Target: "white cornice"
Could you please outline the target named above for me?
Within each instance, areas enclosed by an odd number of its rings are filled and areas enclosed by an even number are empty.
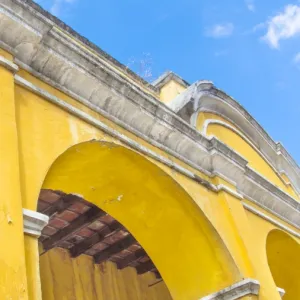
[[[269,216],[252,206],[244,202],[243,201],[243,206],[249,211],[258,216],[264,219],[281,229],[298,238],[300,238],[300,233],[293,230],[280,222]]]
[[[15,73],[19,70],[18,66],[4,57],[2,56],[0,56],[0,65],[1,65],[10,71],[14,73]]]
[[[264,130],[246,110],[237,102],[232,98],[212,85],[208,86],[199,81],[196,88],[189,90],[189,88],[180,95],[183,99],[187,98],[194,102],[194,112],[191,116],[191,125],[195,127],[198,115],[201,112],[209,112],[220,116],[232,123],[258,148],[263,155],[278,172],[284,170],[297,192],[300,193],[300,171],[299,167],[281,144],[274,142]]]
[[[90,48],[89,44],[72,36],[68,30],[56,20],[37,8],[31,1],[11,0],[2,0],[0,4],[0,41],[15,52],[15,63],[32,74],[70,96],[156,147],[184,162],[196,170],[212,177],[216,174],[220,174],[236,185],[239,194],[248,199],[252,199],[257,204],[300,229],[300,207],[299,202],[281,191],[266,179],[249,168],[246,160],[237,153],[216,138],[209,139],[203,135],[183,120],[171,110],[139,86],[134,84],[103,62],[101,54]],[[15,76],[16,83],[37,93],[90,123],[105,128],[88,115],[30,83],[19,76]],[[214,186],[201,179],[190,171],[178,165],[178,169],[215,191],[219,190]],[[145,153],[150,156],[152,151],[132,140],[131,147]],[[202,87],[208,89],[213,85],[208,82],[202,82]],[[114,130],[106,128],[114,136],[121,135]],[[172,166],[173,162],[162,157],[161,160]],[[219,104],[227,101],[218,98]],[[290,175],[284,166],[279,170],[285,170]],[[123,135],[124,142],[129,139]]]
[[[165,85],[170,81],[173,80],[175,81],[184,87],[188,87],[190,84],[188,83],[178,75],[173,72],[169,71],[168,71],[159,76],[154,82],[153,80],[152,85],[159,89]]]
[[[23,209],[23,219],[24,233],[25,233],[32,236],[38,237],[40,236],[43,229],[48,223],[49,219],[49,217],[43,214],[33,211],[27,209]]]
[[[245,296],[258,295],[259,293],[260,284],[257,280],[249,279],[245,279],[222,290],[213,294],[204,297],[199,300],[203,300],[235,300]]]
[[[215,173],[206,172],[212,177],[216,174],[220,175],[224,178],[238,187],[238,191],[236,192],[224,185],[216,186],[207,181],[202,179],[191,171],[162,156],[111,128],[105,124],[79,109],[60,99],[46,91],[34,85],[18,75],[15,75],[15,83],[41,96],[49,101],[65,110],[113,136],[132,148],[147,155],[189,177],[215,192],[223,190],[240,199],[246,198],[274,214],[298,228],[300,228],[300,214],[299,203],[284,193],[254,171],[247,167],[247,162],[233,151],[230,159],[225,156],[229,149],[226,145],[214,138],[211,139],[213,147],[209,154],[211,158],[211,162]],[[193,166],[191,162],[186,162]]]
[[[277,171],[265,155],[257,148],[255,144],[253,144],[251,140],[250,140],[240,131],[229,124],[225,122],[219,120],[213,119],[206,119],[203,125],[202,132],[202,133],[207,136],[207,130],[209,125],[214,124],[220,125],[229,129],[238,135],[255,150],[272,169],[274,173],[276,173],[279,179],[280,180],[281,180],[283,184],[287,184],[283,179],[280,174],[285,174],[287,177],[287,174],[283,171]],[[288,185],[289,183],[293,188],[293,186],[289,181]],[[213,137],[213,135],[209,135],[209,137]]]

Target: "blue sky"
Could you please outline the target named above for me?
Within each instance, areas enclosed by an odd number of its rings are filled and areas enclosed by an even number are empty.
[[[284,0],[213,0],[102,0],[39,0],[37,2],[122,63],[145,76],[151,81],[167,70],[172,70],[191,83],[200,79],[212,80],[218,88],[222,89],[242,104],[276,141],[280,141],[300,165],[300,5],[300,1]]]

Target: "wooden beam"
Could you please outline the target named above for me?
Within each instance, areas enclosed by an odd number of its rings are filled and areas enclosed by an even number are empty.
[[[105,229],[98,233],[96,233],[90,237],[85,239],[72,247],[70,251],[72,257],[78,257],[78,256],[86,251],[94,245],[98,243],[103,241],[107,235],[119,229],[124,228],[121,224],[116,221],[109,225],[105,225],[108,227],[106,231]]]
[[[109,247],[105,249],[99,253],[93,256],[96,264],[100,263],[108,259],[109,259],[109,257],[122,251],[126,249],[133,244],[137,242],[136,241],[132,235],[129,235],[124,238],[113,244]]]
[[[153,271],[155,275],[156,278],[158,279],[162,279],[162,278],[158,270],[156,269],[157,270]]]
[[[142,263],[136,267],[137,273],[139,274],[143,274],[152,270],[156,268],[152,261],[150,260],[144,263]]]
[[[142,257],[147,255],[147,254],[144,249],[139,249],[133,253],[130,254],[123,259],[118,262],[117,261],[117,265],[118,269],[123,269],[128,266],[131,262],[133,262]]]
[[[100,217],[106,214],[106,213],[97,207],[93,206],[86,212],[78,217],[71,223],[66,227],[60,230],[56,233],[44,241],[43,244],[45,250],[48,250],[52,248],[57,244],[62,241],[67,240],[74,232],[78,231],[84,227],[88,225]]]
[[[61,198],[44,210],[42,213],[48,215],[50,218],[53,214],[57,213],[60,213],[67,209],[78,200],[78,198],[74,196],[70,195],[62,195]]]

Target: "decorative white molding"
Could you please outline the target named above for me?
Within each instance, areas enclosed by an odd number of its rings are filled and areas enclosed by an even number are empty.
[[[257,280],[249,279],[245,279],[233,285],[213,294],[204,297],[199,300],[232,300],[239,299],[244,296],[251,295],[258,295],[259,293],[260,284]]]
[[[223,184],[221,184],[217,185],[218,192],[219,191],[225,191],[238,199],[242,200],[243,199],[244,199],[243,195],[242,195],[239,193],[235,191],[227,186]]]
[[[15,64],[9,60],[2,56],[0,56],[0,65],[4,67],[10,71],[14,73],[16,73],[19,69],[19,67]]]
[[[163,86],[167,84],[169,81],[173,80],[175,81],[184,87],[188,87],[190,84],[188,83],[178,75],[173,72],[169,71],[168,71],[164,73],[155,80],[152,83],[152,85],[159,89]]]
[[[207,112],[218,115],[232,123],[254,144],[259,151],[274,169],[279,173],[279,170],[284,169],[291,181],[291,183],[297,192],[300,193],[300,168],[282,145],[283,144],[274,142],[264,130],[246,110],[238,103],[234,99],[212,85],[209,87],[203,85],[201,81],[199,81],[197,90],[188,92],[188,91],[183,92],[181,96],[187,103],[186,96],[191,101],[195,98],[193,107],[194,111],[190,118],[190,124],[195,127],[200,112]]]
[[[249,211],[262,218],[266,220],[280,228],[285,231],[298,238],[300,238],[300,233],[297,232],[293,230],[269,216],[256,209],[256,208],[244,202],[243,201],[243,206]]]
[[[16,0],[2,0],[0,4],[0,41],[15,52],[15,62],[23,69],[28,71],[38,78],[67,94],[86,106],[168,154],[182,161],[196,170],[213,177],[215,173],[224,175],[237,186],[238,193],[285,220],[300,229],[300,204],[247,166],[248,162],[232,149],[215,138],[208,139],[154,97],[153,90],[141,84],[123,69],[113,59],[36,5],[32,1]],[[243,122],[249,124],[242,131],[258,148],[262,148],[267,157],[272,157],[271,162],[281,162],[280,170],[286,170],[290,179],[295,181],[300,188],[300,177],[291,161],[278,159],[280,156],[288,157],[282,146],[276,145],[276,154],[271,142],[257,133],[259,129],[245,111],[234,100],[215,88],[211,82],[203,81],[190,86],[185,94],[187,101],[191,100],[190,96],[194,96],[195,112],[200,106],[204,109],[215,109],[226,114],[240,128]],[[66,103],[15,75],[16,82],[31,90],[81,118],[119,138],[119,133],[105,126],[81,111],[65,105]],[[185,168],[177,165],[177,169],[211,189],[217,191],[216,187]],[[153,157],[155,153],[124,136],[122,141],[127,140],[126,144]],[[172,161],[156,155],[155,157],[170,166],[175,166]],[[286,165],[291,165],[288,171]]]
[[[284,171],[277,171],[265,155],[257,148],[255,144],[253,144],[251,140],[246,137],[241,131],[235,128],[229,124],[223,121],[214,119],[206,119],[203,125],[202,131],[202,135],[203,134],[209,138],[213,137],[218,138],[213,135],[207,135],[207,130],[209,125],[211,124],[215,124],[220,125],[232,131],[238,135],[256,151],[268,165],[272,168],[273,172],[277,174],[278,178],[282,181],[283,184],[287,185],[287,184],[280,174],[284,174],[287,176],[286,172]],[[288,183],[292,186],[290,182]],[[287,192],[281,191],[285,193]],[[262,176],[264,175],[259,174]],[[267,180],[269,179],[264,178]]]
[[[214,119],[208,119],[206,120],[205,121],[203,125],[202,131],[202,135],[203,134],[207,136],[207,130],[209,125],[214,124],[220,125],[229,129],[238,135],[252,147],[260,154],[264,157],[263,154],[261,154],[259,149],[243,134],[240,130],[238,130],[229,124],[223,121]]]
[[[43,229],[48,223],[50,218],[46,215],[39,213],[38,212],[26,209],[23,209],[23,221],[24,233],[37,237],[39,237],[40,236]]]
[[[277,287],[277,291],[278,291],[281,297],[282,298],[285,294],[286,293],[284,289]]]
[[[41,96],[56,105],[96,127],[115,137],[134,149],[145,154],[202,184],[213,191],[216,192],[223,189],[240,199],[245,196],[256,204],[279,216],[284,220],[295,226],[300,228],[300,204],[295,200],[277,188],[271,183],[247,166],[247,162],[243,158],[233,151],[229,160],[223,153],[228,151],[228,147],[224,144],[215,138],[210,139],[214,148],[210,153],[210,159],[215,173],[206,172],[213,178],[214,174],[221,174],[225,179],[230,175],[234,175],[234,182],[230,176],[229,180],[233,181],[238,188],[238,193],[223,185],[217,187],[208,181],[201,178],[194,173],[187,169],[162,156],[111,128],[105,124],[79,109],[73,106],[31,83],[18,75],[15,75],[15,83]],[[199,170],[194,164],[191,165]],[[185,159],[181,160],[188,163]]]

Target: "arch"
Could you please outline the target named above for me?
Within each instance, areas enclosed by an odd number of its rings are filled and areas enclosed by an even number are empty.
[[[268,235],[266,243],[266,250],[269,267],[278,290],[282,288],[285,292],[284,299],[291,300],[300,299],[300,244],[292,237],[288,234],[278,229],[273,229]]]
[[[196,127],[199,114],[203,112],[207,112],[212,113],[230,121],[237,125],[237,126],[257,147],[268,159],[278,171],[284,170],[288,175],[294,187],[299,194],[299,167],[279,142],[275,143],[265,131],[247,111],[237,102],[229,96],[214,87],[209,91],[199,89],[198,94],[194,96],[195,100],[194,107],[194,112],[190,120],[192,126]]]
[[[211,135],[215,136],[237,152],[248,161],[249,166],[254,169],[271,182],[285,192],[289,194],[296,199],[300,199],[290,183],[288,185],[281,175],[274,167],[267,158],[253,142],[245,135],[228,121],[220,117],[215,119],[209,118],[205,120],[202,126],[202,133],[205,135]]]
[[[241,279],[238,269],[220,237],[203,213],[186,191],[176,181],[157,166],[139,154],[122,146],[107,142],[94,141],[83,143],[73,146],[60,155],[52,165],[44,181],[43,188],[76,194],[102,209],[124,225],[148,253],[161,275],[174,299],[196,299],[228,286]]]

